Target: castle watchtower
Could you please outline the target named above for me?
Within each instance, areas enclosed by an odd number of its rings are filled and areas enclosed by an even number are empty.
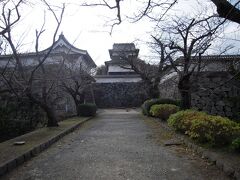
[[[127,75],[136,74],[131,68],[130,64],[129,66],[129,61],[138,58],[139,49],[136,49],[134,43],[115,43],[113,46],[113,48],[109,50],[110,57],[111,59],[110,61],[106,61],[105,64],[107,68],[107,74],[110,75]]]
[[[96,75],[95,77],[96,83],[94,84],[96,88],[95,95],[96,104],[100,107],[106,108],[127,107],[138,107],[148,98],[147,89],[144,83],[141,78],[131,67],[131,61],[138,59],[139,49],[136,49],[134,43],[122,43],[118,44],[114,44],[112,49],[109,50],[111,60],[105,62],[107,70],[107,75]]]

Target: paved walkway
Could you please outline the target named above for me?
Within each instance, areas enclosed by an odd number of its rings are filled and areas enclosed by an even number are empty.
[[[50,148],[4,177],[2,179],[21,180],[39,180],[44,179],[55,180],[79,180],[96,180],[100,179],[105,180],[146,180],[150,179],[155,180],[184,180],[229,179],[225,175],[214,166],[209,164],[201,159],[185,151],[185,147],[167,147],[162,145],[154,139],[154,131],[150,125],[144,121],[139,113],[133,110],[128,112],[125,110],[104,110],[95,118],[87,123],[82,127],[64,138]]]

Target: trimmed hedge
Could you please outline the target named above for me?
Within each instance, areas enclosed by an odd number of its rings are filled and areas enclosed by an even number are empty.
[[[193,121],[191,127],[187,133],[191,138],[203,143],[208,142],[211,144],[216,145],[225,145],[231,143],[233,139],[234,138],[240,133],[240,129],[237,123],[234,122],[228,119],[220,116],[215,116],[208,115],[206,118]]]
[[[162,119],[163,120],[167,120],[171,114],[173,114],[180,110],[181,109],[177,106],[172,104],[157,104],[159,105],[155,105],[151,106],[150,113],[153,117],[157,117]]]
[[[156,104],[172,104],[178,106],[180,106],[180,102],[179,100],[167,99],[163,99],[157,98],[159,99],[154,99],[146,100],[141,107],[142,109],[142,113],[145,115],[150,116],[151,114],[150,115],[150,110],[151,106],[155,105]]]
[[[207,114],[203,112],[201,112],[194,110],[186,110],[184,111],[180,111],[174,114],[169,117],[168,122],[169,126],[173,127],[175,130],[180,132],[184,133],[189,129],[190,129],[192,121],[196,119],[204,118]]]
[[[78,109],[80,116],[89,117],[87,116],[92,116],[96,115],[97,108],[95,104],[87,103],[86,104],[82,104],[78,105]]]
[[[209,115],[205,113],[192,110],[185,110],[187,111],[183,111],[177,112],[177,113],[170,116],[168,120],[168,124],[174,128],[176,130],[182,132],[186,134],[191,138],[201,143],[208,143],[215,146],[226,145],[230,144],[240,133],[240,127],[238,123],[234,122],[229,119],[224,117],[218,116]]]

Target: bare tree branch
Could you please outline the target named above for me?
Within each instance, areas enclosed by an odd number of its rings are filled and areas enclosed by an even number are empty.
[[[11,76],[1,76],[4,78],[6,77],[5,81],[7,81],[9,89],[13,92],[18,92],[16,93],[22,95],[17,97],[28,97],[30,101],[34,103],[43,109],[46,113],[48,117],[48,126],[58,126],[57,121],[55,113],[53,106],[58,97],[54,96],[53,90],[56,86],[56,82],[50,79],[46,76],[53,76],[55,69],[49,66],[45,68],[44,64],[47,59],[52,51],[54,47],[56,40],[56,36],[63,19],[64,9],[65,11],[65,5],[63,4],[59,17],[49,4],[44,0],[43,1],[44,3],[54,17],[57,24],[53,34],[52,44],[47,50],[40,52],[38,48],[40,38],[43,33],[46,19],[44,13],[44,22],[39,31],[36,30],[36,45],[35,43],[36,56],[38,64],[37,65],[33,64],[29,66],[24,64],[24,58],[18,53],[15,44],[13,43],[13,39],[10,27],[3,36],[7,41],[9,43],[13,53],[13,60],[16,64]],[[8,11],[8,14],[4,13],[2,15],[6,28],[11,24],[11,11]],[[60,63],[59,68],[57,74],[61,71],[62,66]],[[36,85],[40,86],[36,93]],[[53,71],[49,74],[50,73],[46,71]],[[15,91],[15,87],[18,89]],[[18,15],[20,17],[19,12]]]
[[[240,1],[236,1],[236,3],[235,4],[231,4],[229,1],[225,0],[211,0],[215,5],[217,7],[217,11],[220,17],[225,18],[229,20],[237,23],[240,24],[240,11],[237,7],[238,4],[239,6]]]
[[[11,1],[7,0],[9,1],[3,2],[2,13],[3,20],[1,21],[3,21],[5,26],[0,26],[0,35],[3,35],[9,31],[11,27],[19,21],[21,17],[19,11],[19,7],[23,2],[23,0],[19,0],[17,4],[16,5],[15,4],[13,9],[10,9],[6,10],[6,8],[7,4]],[[13,11],[15,12],[17,16],[16,17],[14,20],[10,19],[14,16],[12,16]]]

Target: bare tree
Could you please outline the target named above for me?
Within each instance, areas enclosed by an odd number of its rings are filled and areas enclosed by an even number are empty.
[[[202,63],[201,59],[201,55],[205,53],[206,50],[210,47],[213,40],[217,37],[217,33],[221,25],[225,21],[220,21],[214,17],[209,17],[197,19],[193,19],[185,17],[180,17],[182,18],[177,18],[172,20],[170,25],[162,30],[168,34],[168,43],[169,51],[178,56],[183,56],[175,61],[174,61],[172,57],[173,56],[169,56],[169,60],[172,66],[179,76],[178,87],[181,95],[182,105],[182,109],[187,109],[191,107],[191,93],[192,89],[191,78],[193,74],[200,71]],[[177,68],[176,64],[180,65],[182,68]]]
[[[133,15],[126,15],[127,19],[130,19],[132,22],[136,22],[140,20],[144,17],[147,17],[151,19],[156,20],[156,17],[152,16],[152,12],[155,12],[155,8],[157,11],[161,12],[161,18],[157,17],[159,21],[168,11],[175,3],[176,5],[177,0],[146,0],[146,2],[136,1],[134,2],[142,3],[142,9],[138,9]],[[112,22],[111,27],[110,34],[112,34],[113,29],[116,25],[120,25],[121,24],[123,20],[122,16],[122,4],[123,0],[117,0],[113,1],[105,0],[95,1],[97,0],[93,0],[91,1],[85,1],[87,2],[81,4],[81,6],[90,7],[96,7],[100,6],[101,7],[105,7],[111,10],[116,11],[116,18],[112,18]]]
[[[121,67],[125,69],[130,69],[132,70],[139,75],[143,81],[143,82],[147,84],[149,88],[148,93],[150,97],[154,98],[158,98],[159,96],[159,89],[158,87],[162,77],[165,75],[171,66],[169,62],[168,63],[168,58],[169,54],[167,54],[166,47],[167,49],[167,45],[165,44],[159,39],[153,36],[152,35],[153,41],[153,43],[151,43],[151,46],[154,46],[155,50],[159,55],[159,60],[156,64],[152,63],[148,63],[145,61],[138,58],[133,54],[129,54],[129,52],[126,48],[126,51],[122,51],[121,55],[121,59],[127,62],[126,65],[122,65]]]
[[[16,3],[13,2],[15,1],[4,0],[2,2],[1,0],[2,17],[0,21],[0,36],[5,34],[6,33],[20,20],[21,16],[19,10],[20,5],[24,3],[24,1],[22,0],[20,0]]]
[[[239,24],[240,24],[240,8],[239,10],[238,6],[240,2],[240,1],[233,1],[233,2],[226,0],[211,0],[214,4],[216,6],[219,17],[225,18],[233,22],[235,22]]]
[[[36,31],[36,43],[35,47],[37,59],[29,65],[22,57],[18,52],[16,46],[13,41],[14,37],[12,37],[12,29],[8,28],[6,32],[3,36],[9,44],[11,48],[12,52],[12,56],[6,64],[1,73],[1,77],[4,81],[4,84],[14,93],[17,98],[21,99],[22,95],[28,97],[30,101],[36,104],[42,108],[45,112],[48,118],[47,126],[58,126],[57,120],[54,109],[54,104],[57,98],[54,90],[56,86],[56,80],[55,78],[61,70],[61,65],[53,67],[48,65],[47,60],[51,53],[53,49],[54,45],[56,41],[56,36],[62,21],[65,8],[64,4],[61,8],[61,11],[59,17],[49,4],[44,0],[43,1],[44,3],[55,18],[57,24],[53,35],[52,44],[46,51],[39,51],[38,47],[40,38],[44,31],[45,19],[40,31]],[[11,22],[11,13],[9,13],[7,17],[4,12],[2,15],[5,20],[5,26],[8,27]],[[59,70],[55,68],[59,66]],[[55,72],[55,74],[52,73]]]
[[[95,80],[89,73],[85,71],[81,63],[78,66],[75,61],[74,63],[69,63],[64,66],[64,70],[62,72],[62,76],[65,76],[61,78],[61,86],[63,90],[64,91],[72,97],[74,101],[77,113],[77,115],[81,115],[80,114],[78,107],[79,105],[84,103],[86,93],[91,90],[91,86],[92,82],[95,82]]]
[[[140,9],[136,9],[134,15],[126,15],[126,17],[130,19],[134,22],[138,21],[145,17],[149,18],[155,21],[161,21],[162,19],[173,6],[177,4],[180,0],[144,0],[146,1],[141,1],[142,5]],[[239,5],[240,1],[239,0],[235,1],[231,0],[210,0],[215,6],[219,17],[223,18],[236,23],[240,24],[240,12]],[[115,5],[110,5],[110,2],[106,0],[94,1],[94,0],[87,3],[83,3],[82,6],[103,6],[108,8],[112,10],[116,10],[116,17],[115,21],[112,25],[112,28],[116,25],[117,25],[121,24],[123,20],[122,15],[123,17],[122,11],[123,7],[122,6],[121,0],[116,0],[114,1]],[[157,14],[156,16],[153,14]]]

